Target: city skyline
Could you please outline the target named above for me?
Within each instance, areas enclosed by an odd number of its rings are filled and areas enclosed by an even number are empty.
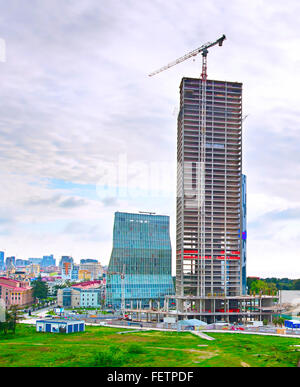
[[[188,61],[152,78],[147,77],[148,73],[208,41],[212,41],[225,33],[227,38],[222,49],[212,51],[208,58],[208,79],[243,82],[243,131],[243,171],[247,176],[247,276],[299,278],[296,244],[299,238],[300,204],[298,197],[299,177],[299,145],[297,87],[300,81],[295,77],[300,59],[297,16],[300,8],[296,1],[274,1],[270,7],[258,0],[246,4],[239,0],[226,5],[219,1],[192,1],[184,5],[177,0],[168,5],[161,1],[146,3],[116,1],[103,5],[95,0],[75,1],[70,4],[51,0],[32,8],[19,1],[3,4],[1,36],[5,41],[6,59],[0,62],[1,100],[0,151],[2,188],[0,212],[0,250],[15,258],[38,257],[50,252],[57,258],[69,254],[76,262],[87,257],[100,259],[102,264],[108,264],[112,246],[114,212],[119,211],[130,212],[149,211],[170,216],[173,268],[175,274],[176,228],[176,123],[179,104],[179,85],[183,77],[200,77],[201,57]],[[130,170],[125,181],[132,193],[104,190],[105,171],[124,165]],[[149,171],[148,182],[159,179],[158,192],[142,191],[145,182],[142,178],[138,187],[133,184],[143,167]],[[122,180],[116,180],[123,189]]]

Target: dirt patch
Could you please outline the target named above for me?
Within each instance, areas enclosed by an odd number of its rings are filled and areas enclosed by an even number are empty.
[[[242,367],[251,367],[248,363],[242,362],[241,363]]]
[[[150,346],[147,348],[152,348],[166,350],[179,351],[192,352],[201,353],[205,353],[205,354],[209,352],[204,352],[200,350],[194,349],[186,349],[178,348],[162,347],[150,347]]]
[[[180,351],[186,352],[193,353],[196,355],[196,360],[192,362],[195,363],[200,363],[198,360],[204,360],[209,359],[218,355],[218,351],[213,352],[209,351],[203,351],[195,349],[183,349],[179,348],[161,347],[146,347],[148,348],[159,349],[163,350]]]
[[[38,350],[38,352],[47,352],[51,351],[50,347],[39,347]],[[37,349],[33,347],[27,347],[29,348],[24,348],[24,350],[29,351],[36,351]]]
[[[131,335],[119,335],[115,337],[114,336],[110,337],[110,340],[115,340],[119,343],[120,342],[126,343],[137,342],[149,342],[149,338],[147,337],[137,336],[133,334],[129,334]]]

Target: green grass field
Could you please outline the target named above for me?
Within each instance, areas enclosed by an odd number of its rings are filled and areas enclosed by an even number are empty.
[[[153,331],[143,331],[134,333],[118,334],[122,329],[103,327],[95,327],[87,326],[85,333],[67,334],[37,333],[35,327],[22,324],[18,324],[16,334],[0,335],[0,367],[29,366],[60,366],[64,367],[73,366],[152,366],[156,367],[175,366],[183,367],[188,366],[200,367],[231,366],[249,367],[296,367],[300,357],[300,347],[292,345],[300,345],[300,339],[267,336],[221,333],[209,333],[217,340],[209,341],[200,338],[188,332],[184,333]]]

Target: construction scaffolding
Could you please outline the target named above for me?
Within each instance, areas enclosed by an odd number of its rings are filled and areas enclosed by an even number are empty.
[[[188,319],[198,319],[209,324],[218,322],[237,323],[247,323],[247,321],[261,321],[266,320],[272,323],[272,315],[281,313],[283,309],[282,305],[278,301],[279,295],[268,296],[270,295],[249,295],[245,296],[233,296],[229,297],[221,296],[207,296],[203,297],[191,296],[165,296],[164,305],[156,304],[151,303],[147,309],[142,308],[141,304],[134,307],[126,308],[126,314],[133,316],[132,318],[137,321],[151,322],[149,321],[161,322],[164,317],[174,317],[178,321]],[[170,308],[170,306],[175,299],[176,306]]]

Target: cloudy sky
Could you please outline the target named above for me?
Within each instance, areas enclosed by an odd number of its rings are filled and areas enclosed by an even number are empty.
[[[0,0],[0,37],[6,46],[5,60],[0,61],[0,176],[1,180],[0,209],[0,249],[19,258],[38,257],[52,253],[58,258],[62,255],[72,255],[77,262],[81,258],[98,258],[104,264],[108,263],[111,250],[114,211],[149,211],[170,215],[172,244],[175,251],[176,125],[179,101],[179,84],[183,76],[197,77],[200,73],[201,57],[187,61],[151,78],[147,74],[209,41],[214,41],[224,33],[228,37],[222,48],[216,47],[210,50],[208,61],[208,78],[243,82],[243,114],[247,116],[243,129],[243,170],[248,179],[248,275],[300,278],[298,243],[300,239],[300,133],[299,129],[300,51],[300,3],[296,0],[251,0],[190,0],[185,2],[176,0],[32,0]],[[106,187],[110,178],[111,188]]]

